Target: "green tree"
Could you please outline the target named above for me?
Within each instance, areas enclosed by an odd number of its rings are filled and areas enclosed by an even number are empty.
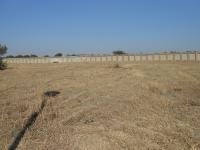
[[[0,44],[0,56],[4,55],[5,53],[6,55],[7,49],[7,48],[4,44],[4,46]]]
[[[55,54],[55,57],[62,57],[64,55],[62,53],[59,53]]]
[[[6,58],[14,58],[14,56],[13,55],[10,55],[6,56]]]
[[[7,48],[4,44],[4,46],[0,44],[0,70],[1,70],[5,69],[7,65],[5,65],[7,64],[3,62],[2,57],[3,55],[7,53]]]
[[[117,51],[113,51],[113,55],[123,55],[127,53],[121,50],[115,50]]]
[[[31,54],[30,57],[39,57],[35,54]]]
[[[45,55],[42,57],[51,57],[49,55]]]

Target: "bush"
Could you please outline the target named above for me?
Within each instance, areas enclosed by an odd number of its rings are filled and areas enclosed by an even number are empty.
[[[27,55],[22,56],[25,58],[29,58],[31,56]]]
[[[31,54],[30,57],[39,57],[37,55],[33,54]]]
[[[62,57],[64,55],[62,53],[59,53],[55,54],[55,57]]]
[[[6,55],[7,49],[7,47],[0,44],[0,70],[3,70],[7,68],[7,65],[4,61],[3,63],[3,58],[2,57],[5,53]]]
[[[44,57],[49,57],[49,55],[44,55]]]
[[[4,46],[0,44],[0,55],[3,55],[7,53],[7,48],[4,44]]]
[[[16,58],[23,58],[23,55],[18,55],[16,56],[14,57]]]
[[[7,68],[7,64],[1,60],[0,61],[0,70],[3,70]]]
[[[113,51],[113,54],[116,55],[120,55],[127,54],[123,51],[121,50],[120,50]]]
[[[14,56],[13,55],[10,55],[6,56],[6,58],[14,58]]]
[[[38,57],[38,56],[34,54],[28,55],[24,55],[18,54],[20,55],[13,56],[13,58],[29,58]]]

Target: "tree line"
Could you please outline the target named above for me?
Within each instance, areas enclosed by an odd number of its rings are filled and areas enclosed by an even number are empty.
[[[30,58],[39,57],[39,56],[35,54],[32,54],[28,55],[9,55],[4,58]],[[57,53],[53,56],[56,57],[60,57],[64,56],[62,53]],[[76,54],[68,54],[66,56],[79,56]],[[52,57],[49,55],[45,55],[42,57]]]
[[[31,54],[29,55],[14,55],[16,56],[12,55],[9,55],[4,58],[29,58],[40,57],[35,54]],[[112,52],[114,56],[115,55],[120,55],[127,54],[127,53],[121,50],[117,50]],[[61,53],[57,53],[53,56],[56,57],[61,57],[65,55]],[[80,56],[77,54],[66,54],[66,56]],[[42,57],[52,57],[49,55],[45,55]]]

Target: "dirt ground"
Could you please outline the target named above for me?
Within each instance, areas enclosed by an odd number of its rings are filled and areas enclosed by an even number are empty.
[[[129,64],[121,64],[117,66],[114,64],[73,63],[69,64],[11,64],[8,69],[0,72],[0,149],[8,149],[25,126],[32,113],[40,111],[37,117],[29,127],[19,141],[18,150],[53,150],[57,149],[74,150],[119,150],[123,149],[128,150],[189,150],[196,150],[200,149],[200,64]],[[56,97],[46,98],[46,103],[41,110],[41,104],[44,99],[43,92],[54,90],[61,92]]]

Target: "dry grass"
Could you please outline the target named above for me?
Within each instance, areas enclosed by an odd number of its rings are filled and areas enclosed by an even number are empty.
[[[98,64],[86,63],[84,64],[58,64],[10,65],[9,69],[0,72],[0,149],[7,149],[26,122],[29,116],[40,108],[43,93],[50,90],[55,90],[60,91],[59,96],[52,98],[48,98],[46,105],[34,124],[27,132],[18,146],[19,150],[32,149],[46,149],[50,150],[59,149],[89,149],[94,150],[111,149],[133,149],[140,150],[151,149],[186,150],[191,149],[195,150],[200,149],[200,64],[121,64],[117,70],[114,64]]]

